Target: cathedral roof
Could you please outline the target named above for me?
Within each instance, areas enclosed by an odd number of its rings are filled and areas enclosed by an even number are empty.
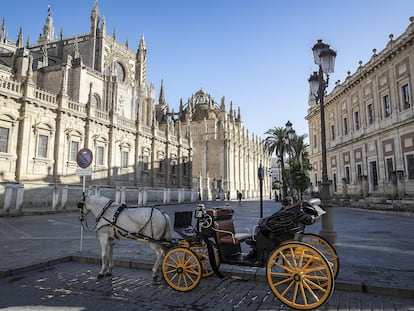
[[[217,113],[220,108],[218,104],[214,101],[213,97],[202,89],[201,89],[191,96],[188,101],[185,109],[192,114],[192,120],[198,120],[200,121],[206,119],[213,119],[217,118]]]

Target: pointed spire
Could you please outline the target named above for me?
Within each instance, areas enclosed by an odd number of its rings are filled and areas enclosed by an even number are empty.
[[[128,37],[126,37],[125,47],[126,45],[127,49],[129,46]]]
[[[43,27],[43,31],[41,36],[39,37],[38,44],[42,44],[45,42],[47,43],[54,39],[54,31],[53,20],[51,14],[51,8],[49,4],[48,6],[48,15],[46,19],[45,24]]]
[[[16,44],[16,46],[20,48],[23,47],[23,42],[22,27],[19,28],[18,38]]]
[[[115,28],[114,28],[112,36],[113,39],[116,40],[116,32]]]
[[[226,108],[225,103],[225,97],[224,95],[221,99],[221,105],[220,109],[224,111],[225,111]]]
[[[106,19],[104,15],[102,18],[101,26],[101,30],[100,31],[101,35],[105,35],[106,33]]]
[[[5,19],[4,16],[2,20],[1,31],[0,38],[0,42],[5,42],[6,40],[6,28]]]
[[[43,43],[42,52],[42,65],[43,67],[47,67],[48,65],[48,52],[47,43],[45,42]]]
[[[31,37],[27,36],[26,47],[29,48],[30,44],[30,38]]]
[[[142,34],[136,56],[136,71],[135,80],[137,80],[140,87],[142,87],[146,85],[146,57],[147,51],[144,38],[144,34]]]
[[[141,50],[146,52],[146,46],[145,41],[144,34],[142,34],[141,37],[139,44],[139,49],[138,47],[139,52]]]
[[[100,14],[98,6],[98,1],[96,0],[94,0],[94,4],[93,8],[91,12],[91,20],[98,20],[99,22]]]
[[[95,0],[94,3],[93,9],[92,9],[90,17],[91,25],[91,35],[96,36],[98,31],[98,27],[100,18],[100,14],[98,6],[98,2],[99,1]]]
[[[63,27],[61,27],[60,32],[60,40],[63,40]]]
[[[183,100],[184,99],[180,98],[179,111],[180,116],[183,112],[183,106],[184,108],[183,104]]]
[[[72,52],[73,59],[77,59],[80,58],[80,54],[78,42],[78,38],[76,37],[75,36],[75,41],[73,45],[73,54]]]
[[[159,104],[162,105],[167,105],[166,102],[164,93],[163,80],[162,78],[161,83],[160,89],[159,100]]]
[[[29,55],[28,60],[29,60],[28,63],[28,68],[26,74],[26,82],[28,83],[32,82],[33,72],[32,68],[33,64],[33,56],[31,55]]]

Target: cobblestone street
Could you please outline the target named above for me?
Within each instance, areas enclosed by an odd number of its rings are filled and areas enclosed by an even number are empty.
[[[276,299],[265,282],[247,281],[228,278],[222,280],[215,276],[201,280],[200,285],[190,292],[178,292],[172,289],[162,279],[157,285],[153,284],[150,270],[132,269],[116,267],[112,278],[96,279],[96,274],[99,269],[97,265],[69,262],[20,274],[0,280],[1,310],[74,310],[124,310],[245,310],[291,310]],[[388,296],[383,296],[353,292],[335,291],[329,302],[317,310],[414,310],[414,304],[412,300]]]

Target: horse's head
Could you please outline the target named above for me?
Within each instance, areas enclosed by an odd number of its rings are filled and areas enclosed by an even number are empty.
[[[89,196],[87,196],[83,193],[81,201],[80,200],[77,204],[77,206],[80,212],[80,221],[83,222],[86,218],[86,217],[89,212],[89,210],[86,205],[87,197]]]

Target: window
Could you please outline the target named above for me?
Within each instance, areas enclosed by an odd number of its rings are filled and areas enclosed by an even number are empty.
[[[6,153],[8,150],[9,133],[9,129],[7,128],[0,127],[0,152]]]
[[[410,100],[410,95],[409,86],[410,85],[406,84],[405,85],[401,87],[402,102],[403,104],[402,106],[404,110],[407,109],[409,109],[411,107]]]
[[[409,181],[414,179],[414,154],[409,154],[406,156],[407,168],[407,173]]]
[[[392,179],[392,174],[394,171],[393,159],[391,158],[387,158],[386,161],[386,166],[388,178],[389,181],[393,180]]]
[[[361,182],[362,178],[362,166],[361,164],[357,164],[356,166],[357,170],[357,177],[359,182]]]
[[[188,176],[189,170],[188,160],[185,158],[183,161],[183,174],[184,176]]]
[[[331,125],[331,139],[332,141],[335,140],[335,130],[334,125]]]
[[[121,168],[128,168],[128,164],[129,152],[127,151],[122,151],[121,166]]]
[[[72,141],[70,147],[70,161],[75,162],[77,161],[77,153],[79,149],[79,142],[77,141]]]
[[[148,155],[144,155],[142,158],[143,165],[143,169],[144,171],[148,171],[149,169],[149,157]]]
[[[378,189],[378,179],[377,166],[377,162],[375,161],[373,161],[369,163],[370,167],[370,178],[371,184],[373,188],[374,191],[377,191]]]
[[[347,135],[348,133],[348,121],[346,117],[344,117],[343,120],[343,127],[344,135]]]
[[[367,107],[367,119],[368,125],[369,125],[373,124],[374,120],[373,109],[373,105],[371,104],[370,103]]]
[[[104,147],[102,146],[98,146],[96,150],[96,165],[98,165],[103,166],[104,164]]]
[[[355,130],[358,130],[360,128],[359,113],[360,112],[356,111],[354,113],[354,120]]]
[[[177,163],[176,165],[176,160],[172,160],[170,163],[171,175],[176,175],[177,171],[176,169]]]
[[[118,77],[118,81],[119,81],[123,82],[125,79],[125,72],[123,66],[118,62],[116,62],[115,65],[115,71],[114,75]]]
[[[388,95],[384,95],[386,96],[383,96],[383,100],[384,116],[385,118],[390,116],[391,114],[391,109],[390,100]]]
[[[346,166],[345,168],[345,172],[346,184],[350,184],[350,170],[349,166]]]
[[[161,173],[159,174],[163,173],[164,169],[164,161],[163,159],[159,159],[158,173]]]
[[[317,147],[317,139],[316,134],[313,135],[314,149],[318,148]]]
[[[48,148],[48,139],[49,137],[45,135],[39,135],[38,140],[38,146],[37,157],[42,158],[47,158]]]

